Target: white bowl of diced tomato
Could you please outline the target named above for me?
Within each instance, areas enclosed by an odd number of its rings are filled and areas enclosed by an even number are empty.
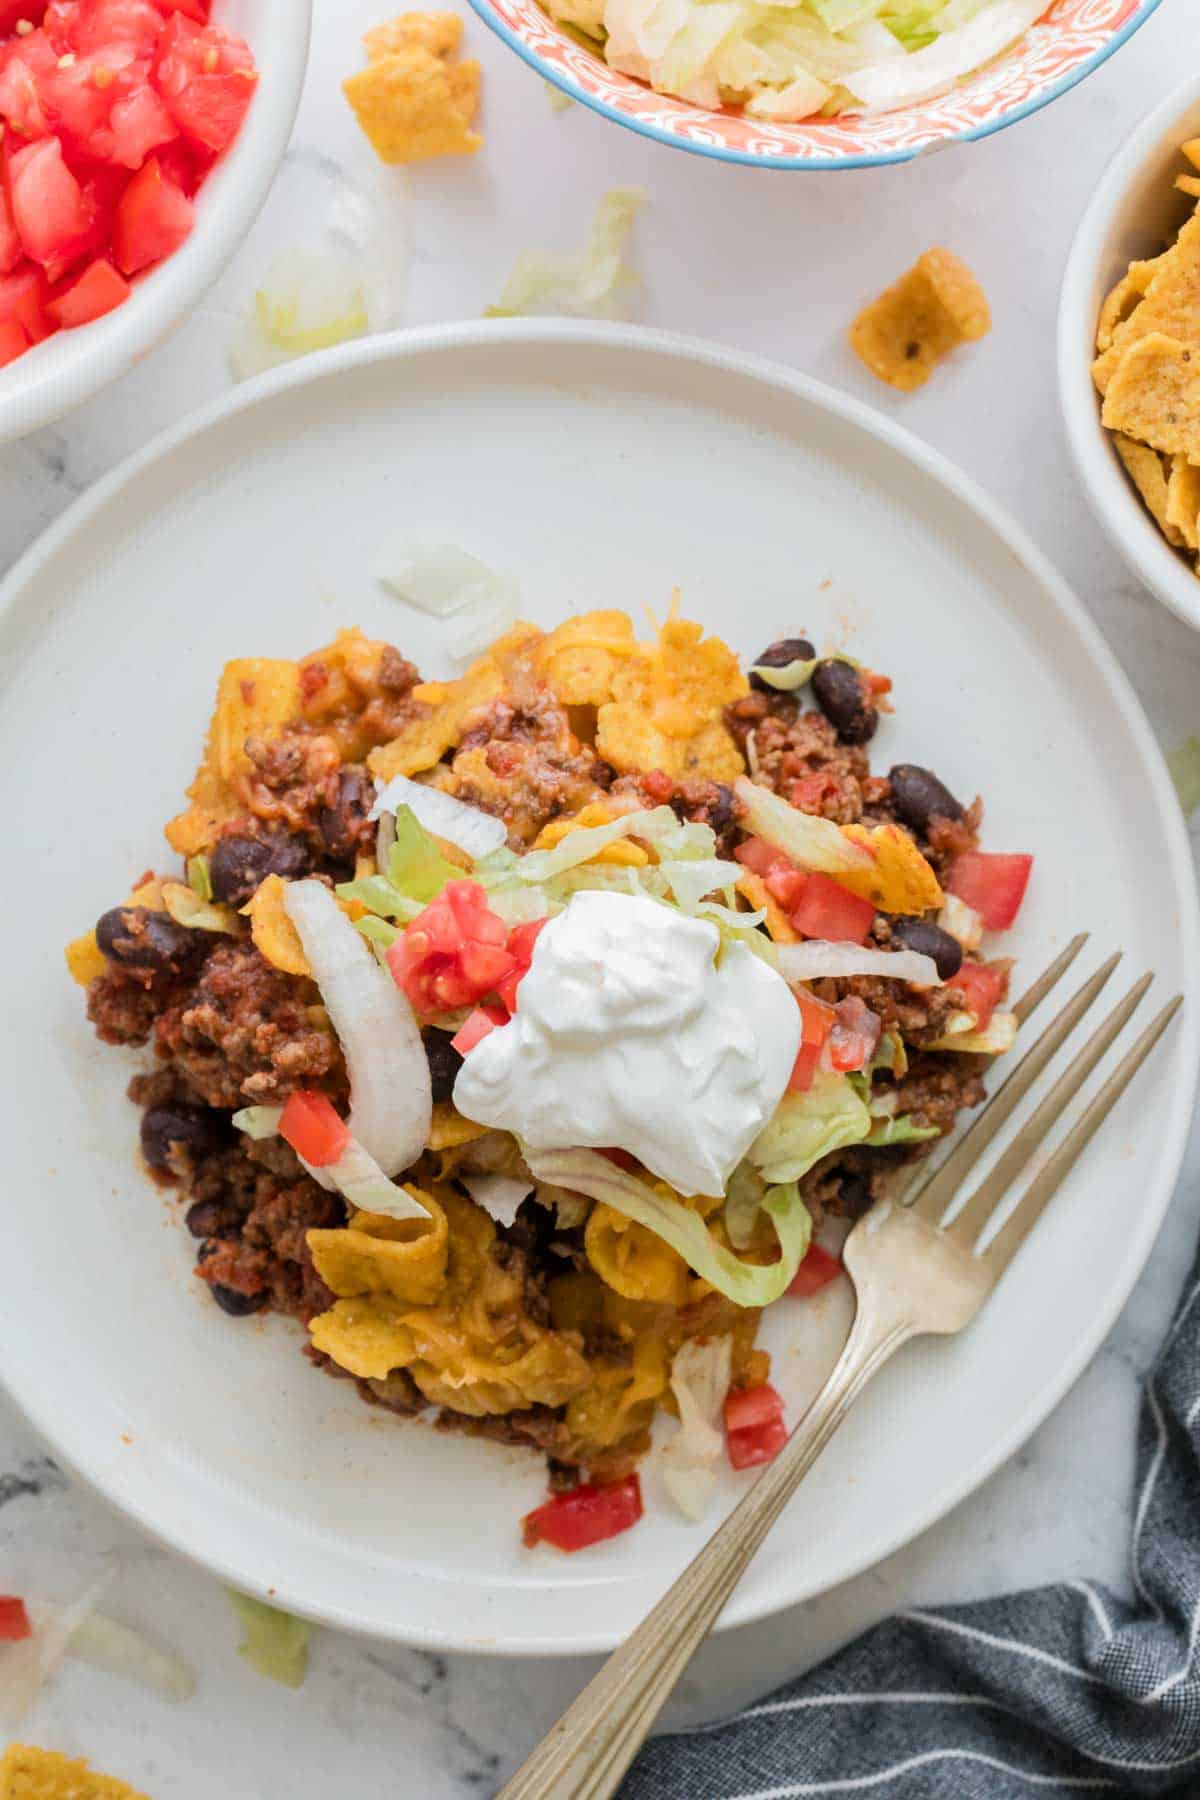
[[[15,439],[61,416],[130,368],[164,339],[212,284],[252,224],[286,149],[305,74],[312,0],[0,0],[0,441]]]

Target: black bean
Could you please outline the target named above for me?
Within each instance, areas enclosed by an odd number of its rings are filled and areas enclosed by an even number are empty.
[[[878,712],[866,697],[859,671],[851,664],[836,657],[819,661],[812,677],[812,690],[819,707],[832,724],[841,740],[853,744],[866,743],[874,734],[878,725]]]
[[[96,926],[97,943],[105,957],[122,967],[149,973],[176,973],[189,965],[205,947],[206,934],[191,931],[179,925],[166,913],[138,906],[113,908],[101,916]]]
[[[175,1146],[193,1159],[220,1149],[228,1139],[223,1118],[207,1108],[180,1103],[175,1105],[150,1108],[144,1113],[140,1128],[141,1147],[145,1158],[152,1168],[165,1171],[172,1167],[171,1148]]]
[[[451,1034],[429,1027],[422,1036],[431,1078],[433,1101],[446,1101],[451,1098],[455,1079],[464,1059],[453,1046]]]
[[[904,764],[892,768],[889,777],[894,805],[901,819],[917,831],[927,830],[931,818],[936,815],[955,820],[963,818],[963,807],[938,778],[929,770],[917,765]]]
[[[286,878],[300,878],[310,872],[314,860],[303,838],[281,833],[258,840],[232,834],[218,839],[210,857],[209,869],[214,898],[226,904],[240,905],[250,899],[263,879],[271,873]]]
[[[890,918],[892,943],[900,947],[931,957],[943,982],[949,981],[959,972],[963,959],[963,949],[954,937],[934,924],[918,918],[904,916]]]
[[[322,808],[318,815],[318,828],[330,855],[343,859],[352,857],[360,840],[363,824],[374,803],[375,793],[373,785],[361,769],[351,767],[342,769],[338,777],[338,794],[334,806]]]
[[[269,1294],[265,1290],[253,1295],[247,1295],[218,1283],[210,1283],[213,1299],[222,1310],[234,1317],[246,1316],[261,1310],[269,1303]]]
[[[856,1169],[842,1175],[838,1187],[839,1210],[843,1215],[855,1219],[861,1217],[870,1207],[874,1198],[870,1175]]]
[[[783,668],[795,661],[812,661],[816,652],[810,641],[803,637],[776,640],[754,659],[753,665],[774,668]],[[761,677],[751,672],[749,679],[751,687],[770,692],[776,691]]]
[[[191,1235],[201,1240],[225,1235],[227,1224],[225,1211],[220,1202],[216,1200],[196,1201],[188,1210],[185,1216],[185,1222]]]
[[[241,905],[249,899],[269,871],[270,849],[268,844],[240,836],[230,835],[218,839],[209,857],[209,873],[214,899],[228,905]]]
[[[718,782],[714,784],[716,789],[715,797],[707,808],[706,821],[719,840],[734,824],[735,810],[733,789],[726,784]]]

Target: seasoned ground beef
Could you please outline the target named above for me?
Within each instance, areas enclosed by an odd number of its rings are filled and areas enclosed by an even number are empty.
[[[885,802],[887,778],[871,777],[867,752],[861,745],[842,743],[830,721],[820,711],[803,711],[793,695],[754,691],[725,708],[725,719],[760,782],[803,811],[842,824],[861,821],[865,809]]]
[[[102,1041],[114,1045],[141,1046],[147,1042],[165,1002],[165,996],[124,971],[114,968],[90,983],[87,992],[87,1016]]]
[[[917,1052],[910,1057],[907,1073],[896,1085],[897,1115],[911,1114],[917,1123],[936,1127],[944,1133],[952,1129],[958,1111],[981,1105],[986,1093],[982,1077],[988,1065],[986,1058],[937,1052]]]
[[[575,737],[566,712],[547,691],[539,690],[516,707],[501,699],[493,703],[465,734],[449,762],[440,766],[430,778],[433,785],[504,820],[513,849],[526,849],[546,823],[563,814],[573,814],[601,797],[613,780],[613,770]]]
[[[953,997],[947,987],[925,988],[877,976],[826,978],[813,983],[812,992],[833,1006],[847,997],[858,996],[881,1019],[882,1031],[897,1030],[906,1042],[919,1044],[939,1037],[949,1015],[960,1008],[961,996]]]
[[[195,980],[164,1009],[154,1030],[157,1054],[171,1060],[197,1095],[209,1106],[231,1108],[247,1104],[279,1104],[297,1087],[316,1087],[335,1094],[344,1088],[344,1072],[337,1040],[317,1006],[316,989],[305,979],[286,975],[269,965],[250,941],[222,939],[210,954]]]
[[[724,858],[730,856],[738,835],[733,791],[726,783],[705,779],[688,779],[677,781],[660,770],[644,774],[624,775],[613,782],[611,791],[614,796],[625,795],[635,798],[639,806],[669,805],[681,820],[707,824],[717,839],[716,853]]]

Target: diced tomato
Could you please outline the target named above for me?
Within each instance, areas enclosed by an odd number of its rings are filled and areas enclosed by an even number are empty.
[[[870,698],[875,699],[891,692],[893,685],[893,681],[891,677],[873,671],[864,667],[859,671],[861,681]]]
[[[78,180],[64,161],[61,143],[55,138],[45,138],[13,154],[8,164],[9,191],[14,222],[28,257],[47,265],[62,260],[86,242],[95,214]]]
[[[14,321],[0,322],[0,368],[20,357],[29,346],[30,341],[22,327]]]
[[[56,323],[47,317],[44,310],[50,296],[49,284],[43,269],[27,261],[0,279],[0,322],[18,324],[31,342],[39,342],[57,328]]]
[[[767,890],[785,912],[790,913],[800,904],[808,877],[802,872],[781,859],[763,878]]]
[[[764,877],[783,860],[777,847],[769,843],[763,837],[751,836],[736,846],[733,853],[735,859],[754,873]]]
[[[787,1440],[788,1434],[783,1418],[783,1399],[771,1385],[765,1384],[751,1389],[733,1389],[727,1394],[724,1405],[724,1419],[729,1460],[734,1469],[742,1469],[771,1461]]]
[[[450,883],[407,927],[386,953],[393,977],[419,1013],[427,1017],[475,1003],[500,986],[517,969],[517,959],[507,947],[505,923],[487,907],[485,891],[475,881],[459,880]]]
[[[859,996],[851,996],[837,1004],[835,1021],[830,1036],[830,1058],[835,1071],[845,1073],[861,1070],[872,1060],[881,1034],[881,1019]]]
[[[41,81],[57,67],[58,53],[47,35],[40,30],[0,46],[0,117],[18,140],[33,140],[45,134],[49,128],[40,88]]]
[[[183,132],[214,152],[223,149],[235,136],[251,98],[257,78],[252,55],[242,39],[214,24],[200,26],[176,10],[162,32],[152,74],[154,85]]]
[[[208,22],[208,7],[207,0],[154,0],[164,15],[176,11],[180,12],[201,25]]]
[[[515,926],[509,935],[507,949],[515,960],[515,968],[497,984],[497,991],[501,1000],[510,1013],[517,1011],[517,990],[521,981],[531,965],[536,939],[546,923],[547,919],[539,919]]]
[[[10,33],[14,31],[18,23],[24,20],[35,25],[40,24],[46,7],[46,0],[0,0],[0,33]]]
[[[958,972],[947,986],[963,994],[965,1010],[975,1015],[977,1032],[986,1030],[998,1005],[1007,992],[1009,978],[1007,968],[964,960]]]
[[[1021,907],[1031,874],[1033,857],[1025,854],[1004,854],[970,851],[960,854],[951,864],[945,883],[946,889],[980,914],[987,929],[1001,931],[1012,926]]]
[[[24,255],[23,247],[13,219],[7,186],[0,184],[0,273],[7,274],[21,261]]]
[[[824,874],[815,873],[809,876],[798,905],[791,914],[791,923],[796,930],[806,937],[841,942],[864,944],[873,924],[876,910],[872,902],[862,899]]]
[[[586,1482],[565,1493],[557,1494],[524,1517],[523,1523],[523,1542],[529,1549],[544,1541],[565,1552],[574,1552],[628,1530],[642,1518],[643,1508],[639,1479],[636,1471],[618,1482],[602,1486]]]
[[[0,1596],[0,1641],[12,1642],[29,1639],[33,1634],[25,1603],[22,1598],[14,1596]]]
[[[150,152],[174,141],[178,135],[177,126],[159,97],[149,86],[141,85],[114,103],[108,120],[113,142],[107,159],[131,170],[139,169]]]
[[[194,204],[163,172],[157,157],[151,156],[129,182],[117,206],[113,232],[114,261],[124,274],[129,275],[160,260],[174,251],[190,234],[194,221]]]
[[[160,42],[164,28],[162,13],[148,0],[84,0],[73,9],[73,17],[66,26],[72,48],[79,54],[121,46],[131,47],[147,60],[154,54]]]
[[[836,1016],[835,1009],[820,1000],[801,987],[794,991],[802,1016],[802,1041],[787,1086],[788,1092],[805,1092],[811,1087],[823,1048],[833,1027]]]
[[[486,1005],[474,1009],[457,1033],[451,1039],[452,1046],[463,1057],[467,1056],[481,1040],[495,1029],[508,1023],[509,1015],[505,1008],[495,1005]]]
[[[837,795],[839,788],[838,778],[827,771],[814,771],[799,777],[792,785],[788,795],[789,803],[809,815],[822,816],[825,804]]]
[[[46,310],[58,324],[68,327],[78,326],[115,309],[129,297],[131,290],[124,278],[105,260],[99,258],[47,303]]]
[[[834,1280],[842,1271],[841,1261],[815,1244],[811,1244],[796,1274],[786,1291],[791,1296],[802,1298],[810,1297]]]
[[[325,1095],[309,1090],[294,1090],[285,1104],[279,1122],[280,1134],[304,1161],[315,1167],[325,1167],[337,1161],[349,1140],[348,1128]]]

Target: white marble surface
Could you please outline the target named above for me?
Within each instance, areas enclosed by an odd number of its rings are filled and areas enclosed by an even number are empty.
[[[6,566],[75,495],[153,433],[227,386],[226,350],[234,320],[276,247],[317,243],[351,194],[374,208],[404,324],[474,316],[497,295],[517,248],[575,246],[599,194],[615,183],[642,185],[650,202],[639,229],[646,321],[756,349],[847,389],[892,413],[957,461],[1015,513],[1083,595],[1126,666],[1165,747],[1200,729],[1200,641],[1141,592],[1108,550],[1075,485],[1056,411],[1053,335],[1057,288],[1070,234],[1112,148],[1194,61],[1200,30],[1188,0],[1173,0],[1091,81],[1015,131],[899,169],[838,175],[775,174],[721,167],[641,141],[576,107],[553,113],[539,81],[469,17],[469,46],[484,62],[486,150],[476,159],[401,172],[380,170],[357,135],[336,83],[358,61],[357,33],[389,11],[386,0],[317,0],[312,67],[293,147],[276,192],[232,271],[177,337],[120,384],[52,430],[0,452],[0,558]],[[177,1708],[71,1664],[22,1729],[30,1739],[84,1752],[161,1800],[317,1800],[330,1792],[450,1800],[489,1795],[593,1669],[587,1660],[519,1662],[407,1652],[325,1632],[316,1636],[308,1685],[296,1695],[254,1678],[232,1654],[236,1633],[221,1592],[203,1573],[142,1540],[88,1493],[69,1487],[12,1409],[0,1401],[0,1589],[67,1598],[113,1550],[120,1563],[108,1610],[162,1633],[198,1666],[201,1686],[194,1701]],[[1200,1141],[1194,1135],[1185,1179],[1152,1261],[1111,1337],[1077,1387],[1021,1454],[952,1517],[874,1571],[813,1604],[714,1641],[694,1665],[675,1707],[676,1720],[711,1717],[764,1690],[902,1602],[959,1599],[1077,1574],[1124,1587],[1136,1393],[1193,1252],[1200,1215]],[[911,399],[875,386],[843,347],[850,313],[932,242],[951,244],[975,266],[993,301],[995,332]]]

